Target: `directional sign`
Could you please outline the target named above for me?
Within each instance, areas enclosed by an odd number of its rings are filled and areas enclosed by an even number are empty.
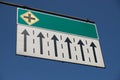
[[[99,67],[105,67],[104,64],[101,50],[97,33],[96,29],[95,24],[81,21],[68,18],[51,14],[40,12],[33,11],[25,9],[18,9],[18,15],[17,34],[17,53],[18,55],[29,56],[34,57],[47,59],[61,61],[73,63],[88,65]]]

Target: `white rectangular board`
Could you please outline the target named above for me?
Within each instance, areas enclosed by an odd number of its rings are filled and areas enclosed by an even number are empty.
[[[99,67],[105,67],[103,60],[103,59],[100,46],[99,41],[98,39],[90,38],[77,35],[69,34],[70,33],[65,33],[57,31],[55,31],[47,29],[40,28],[18,24],[17,27],[17,48],[16,50],[18,55],[29,56],[34,57],[47,59],[61,61],[74,63],[78,64],[82,64],[87,65]]]

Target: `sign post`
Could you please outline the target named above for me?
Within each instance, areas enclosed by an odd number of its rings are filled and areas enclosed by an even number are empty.
[[[74,19],[56,15],[42,12],[38,12],[30,10],[18,8],[17,11],[17,50],[17,55],[29,56],[34,57],[46,59],[61,61],[79,64],[81,64],[99,67],[105,67],[99,42],[99,39],[96,27],[96,24],[94,23],[87,22]]]

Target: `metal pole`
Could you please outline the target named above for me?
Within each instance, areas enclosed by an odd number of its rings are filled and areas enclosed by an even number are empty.
[[[10,6],[22,8],[28,9],[40,12],[51,14],[55,15],[69,18],[78,20],[87,22],[91,23],[95,23],[95,22],[87,19],[83,19],[74,17],[61,14],[51,12],[43,10],[33,8],[22,5],[20,5],[12,3],[0,1],[0,4],[9,5]]]

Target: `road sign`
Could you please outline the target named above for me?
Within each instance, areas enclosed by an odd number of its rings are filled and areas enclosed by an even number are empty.
[[[95,24],[81,21],[68,18],[51,14],[40,12],[33,11],[25,9],[20,9],[19,7],[18,11],[18,15],[17,32],[17,54],[20,55],[29,56],[34,57],[47,59],[61,61],[74,63],[88,65],[100,67],[105,67],[104,64],[102,54],[100,47],[99,41],[96,29]]]
[[[37,22],[38,21],[40,20],[38,18],[34,16],[35,15],[30,12],[26,12],[26,13],[21,15],[21,18],[29,25],[31,25]]]

